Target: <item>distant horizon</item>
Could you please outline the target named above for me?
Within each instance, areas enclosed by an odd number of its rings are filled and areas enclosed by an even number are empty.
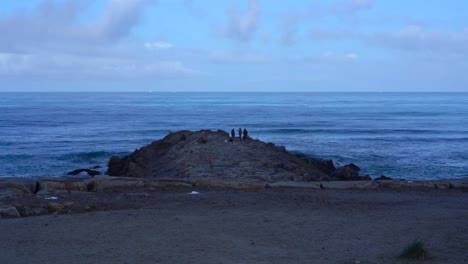
[[[191,0],[32,0],[28,1],[3,1],[0,5],[0,92],[134,92],[156,91],[169,92],[283,92],[291,89],[300,92],[468,92],[468,19],[468,1],[415,0],[411,1],[355,0],[299,0],[290,2],[263,0],[225,0],[213,1]]]
[[[156,94],[161,93],[167,94],[168,93],[188,93],[192,94],[203,93],[232,93],[236,94],[261,93],[296,93],[300,94],[315,93],[322,93],[320,94],[329,93],[331,94],[336,93],[354,93],[361,94],[368,93],[377,94],[381,93],[386,94],[440,94],[446,93],[455,94],[468,94],[468,91],[150,91],[110,91],[16,91],[18,92],[10,91],[0,91],[0,93],[51,93],[133,93],[142,94],[147,93],[151,94],[152,93]]]

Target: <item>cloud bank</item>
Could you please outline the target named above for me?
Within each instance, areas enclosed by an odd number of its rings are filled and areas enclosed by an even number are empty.
[[[14,13],[5,17],[0,17],[0,30],[1,34],[0,49],[0,75],[16,77],[31,77],[59,79],[95,79],[150,78],[154,79],[186,77],[200,74],[200,72],[187,68],[179,61],[168,61],[162,60],[157,57],[146,56],[146,50],[167,49],[172,47],[171,43],[161,42],[148,42],[143,45],[147,49],[133,48],[129,45],[123,45],[124,40],[130,36],[132,30],[138,23],[143,13],[144,8],[155,2],[150,0],[108,0],[104,8],[96,20],[84,22],[80,20],[87,7],[86,2],[80,2],[69,0],[61,2],[49,0],[43,2],[34,9],[27,13]]]

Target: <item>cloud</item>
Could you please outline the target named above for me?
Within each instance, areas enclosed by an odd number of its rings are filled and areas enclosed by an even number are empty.
[[[144,44],[144,46],[146,49],[154,51],[155,50],[168,49],[173,47],[174,46],[170,43],[161,41],[158,41],[154,42],[148,42]]]
[[[253,36],[258,29],[259,23],[260,10],[260,6],[257,0],[249,0],[248,6],[247,10],[243,13],[239,12],[237,6],[230,6],[227,10],[228,24],[225,30],[225,34],[228,38],[240,41],[247,41],[251,40]]]
[[[373,0],[341,0],[331,4],[312,3],[308,8],[301,10],[290,10],[284,12],[278,16],[279,28],[280,35],[279,39],[281,44],[285,46],[291,46],[305,39],[304,33],[299,30],[304,24],[313,24],[322,21],[326,21],[332,18],[351,18],[355,19],[354,15],[363,10],[372,8],[373,4]],[[351,37],[352,32],[347,30],[324,30],[317,28],[313,28],[308,34],[310,38],[321,40],[328,40]]]
[[[105,7],[95,20],[86,22],[80,20],[87,7],[85,3],[91,2],[69,0],[59,1],[45,0],[36,7],[28,12],[23,11],[0,17],[0,76],[6,76],[19,78],[76,79],[121,79],[142,78],[157,79],[201,76],[205,73],[187,68],[180,60],[168,58],[163,59],[155,54],[148,55],[143,48],[133,47],[127,40],[131,31],[138,23],[145,7],[155,1],[147,0],[108,0]],[[159,41],[145,43],[144,47],[149,50],[168,49],[172,47],[170,43]]]
[[[128,34],[133,26],[138,22],[144,7],[152,1],[146,0],[109,0],[100,20],[96,24],[91,26],[96,27],[96,34],[105,41],[112,41],[117,40]]]
[[[295,44],[298,40],[298,35],[297,37],[298,30],[298,26],[300,22],[306,19],[306,14],[304,14],[300,12],[290,12],[283,14],[280,18],[280,44],[284,45],[285,46],[290,46]]]
[[[421,52],[446,53],[468,53],[468,27],[460,31],[450,31],[443,29],[424,30],[424,29],[418,26],[409,26],[397,32],[386,32],[372,35],[366,38],[372,44],[388,48],[406,51]]]
[[[187,68],[180,62],[176,61],[156,61],[133,58],[116,58],[88,56],[82,56],[66,54],[55,54],[31,55],[8,53],[0,53],[0,76],[17,76],[23,78],[27,78],[36,77],[52,79],[123,79],[146,78],[152,79],[165,78],[193,77],[205,75],[204,73]]]
[[[23,12],[4,17],[0,17],[0,31],[3,37],[0,42],[0,51],[27,52],[36,52],[46,50],[62,50],[67,52],[85,47],[89,48],[99,45],[113,43],[128,35],[130,31],[137,23],[145,6],[152,1],[142,0],[109,0],[99,19],[88,23],[84,23],[80,21],[80,14],[85,11],[86,6],[82,2],[67,0],[59,2],[59,1],[46,0],[39,4],[30,14]]]

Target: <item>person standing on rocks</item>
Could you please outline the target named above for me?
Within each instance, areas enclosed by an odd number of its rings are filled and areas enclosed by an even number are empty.
[[[248,132],[246,128],[244,128],[243,133],[243,140],[246,141],[248,137]]]
[[[232,142],[233,140],[234,142],[235,136],[235,130],[234,127],[231,131]]]
[[[240,141],[242,141],[242,130],[240,127],[238,130],[238,133]]]

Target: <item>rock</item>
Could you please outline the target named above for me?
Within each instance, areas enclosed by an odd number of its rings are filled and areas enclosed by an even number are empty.
[[[47,205],[47,206],[49,213],[53,213],[58,212],[56,213],[61,213],[65,211],[65,206],[62,204],[55,202],[49,202]]]
[[[93,177],[102,173],[100,172],[95,170],[89,169],[77,169],[73,171],[67,173],[67,175],[76,175],[80,174],[85,173],[89,176]]]
[[[83,179],[60,178],[41,178],[39,179],[38,179],[40,191],[43,192],[47,192],[53,190],[79,191],[87,191],[88,189],[87,185],[84,181]]]
[[[352,180],[355,181],[371,181],[372,179],[369,175],[366,175],[362,176],[358,176],[353,178]]]
[[[186,181],[166,180],[161,180],[159,181],[146,181],[145,183],[145,187],[151,188],[158,187],[187,187],[185,188],[193,187],[193,183],[191,182]]]
[[[14,188],[11,188],[7,189],[0,189],[0,200],[3,199],[11,198],[15,198],[20,197],[26,195],[23,190]]]
[[[22,206],[18,206],[17,208],[21,216],[24,217],[32,216],[43,215],[48,214],[48,209],[44,207],[40,207]]]
[[[36,180],[29,178],[22,178],[16,177],[18,178],[10,177],[0,177],[0,190],[5,189],[10,189],[12,188],[21,190],[25,193],[27,194],[36,193],[38,188],[38,184]]]
[[[334,171],[333,176],[337,178],[339,180],[352,180],[359,179],[359,177],[358,173],[360,170],[360,168],[354,164],[352,163],[347,165],[346,165],[341,168],[339,168],[335,173]]]
[[[394,180],[392,178],[384,176],[385,175],[383,175],[379,177],[374,179],[374,181],[391,180]]]
[[[169,134],[164,138],[141,148],[122,158],[112,157],[109,161],[107,174],[113,176],[120,176],[136,178],[159,179],[184,179],[192,181],[211,178],[217,181],[242,182],[254,182],[260,179],[264,181],[288,180],[295,179],[303,181],[332,180],[331,173],[335,170],[332,162],[313,158],[300,157],[287,151],[284,147],[280,147],[257,140],[229,142],[229,134],[220,130],[215,132],[207,130],[195,131],[181,131]]]
[[[259,190],[265,188],[265,184],[257,183],[241,183],[222,181],[211,180],[205,179],[201,179],[203,180],[198,180],[194,182],[194,186],[201,187],[207,187],[224,188],[233,189],[252,190]]]
[[[11,218],[15,218],[22,217],[16,208],[17,207],[7,205],[0,205],[0,216],[3,217]]]
[[[126,189],[141,188],[145,187],[145,182],[140,179],[120,177],[98,176],[91,179],[85,181],[87,185],[87,191],[101,191],[107,189],[117,189],[121,188]]]
[[[107,174],[109,175],[118,176],[122,176],[125,171],[123,166],[125,165],[124,161],[120,160],[122,159],[116,156],[112,156],[109,161],[108,164],[108,169]]]
[[[336,170],[332,160],[325,160],[317,158],[307,156],[302,154],[296,154],[298,157],[304,160],[309,164],[328,174],[331,174],[335,172]]]

